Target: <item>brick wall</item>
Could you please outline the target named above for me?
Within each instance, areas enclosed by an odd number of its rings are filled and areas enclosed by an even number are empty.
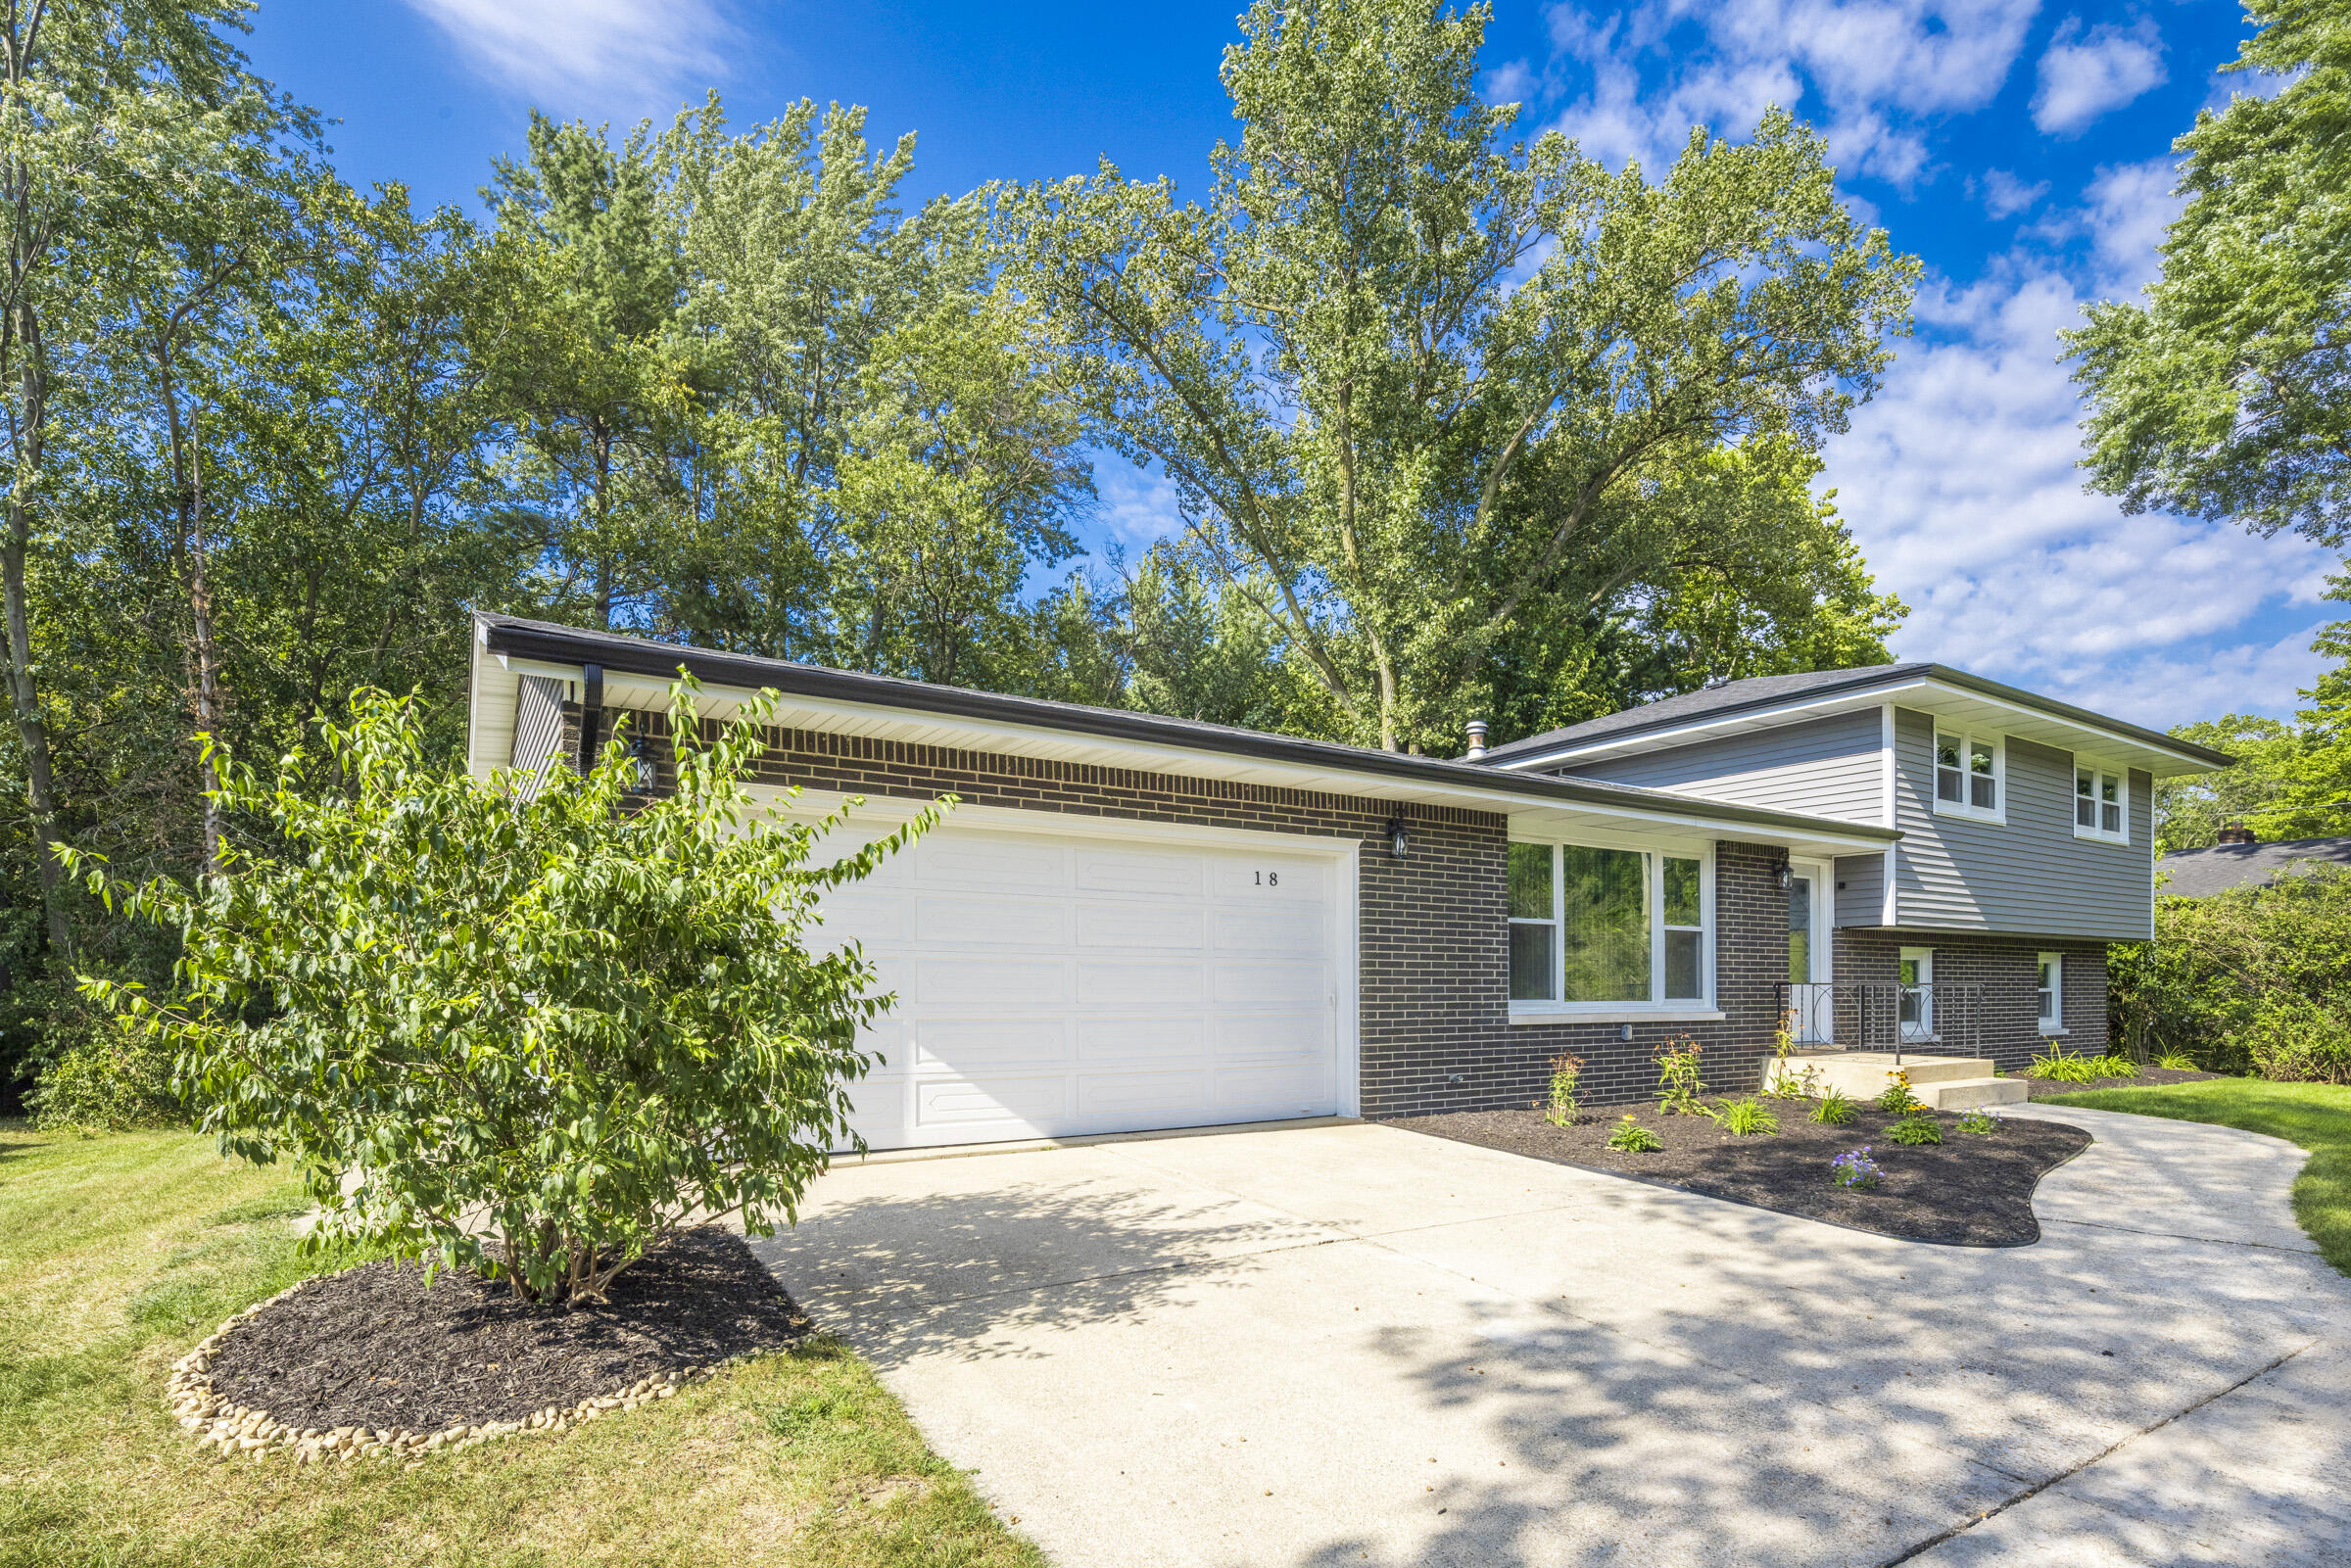
[[[1630,1103],[1655,1094],[1654,1050],[1681,1033],[1700,1041],[1708,1090],[1735,1094],[1757,1088],[1771,1047],[1787,962],[1786,899],[1777,882],[1781,849],[1724,840],[1715,846],[1715,996],[1723,1021],[1691,1024],[1634,1023],[1627,1041],[1615,1023],[1511,1024],[1507,998],[1506,825],[1501,816],[1325,793],[937,747],[818,732],[775,730],[757,775],[761,783],[832,791],[929,799],[950,791],[971,805],[1352,838],[1361,843],[1359,998],[1362,1110],[1369,1117],[1530,1106],[1544,1094],[1550,1060],[1566,1051],[1582,1056],[1591,1104]],[[2035,944],[1935,937],[1939,980],[1985,979],[2003,1030],[1991,1055],[2017,1067],[2040,1044],[2033,1023]],[[2066,1009],[2074,1049],[2101,1050],[2105,1034],[2103,950],[2097,944],[2067,944]],[[1900,938],[1856,938],[1837,932],[1837,977],[1893,979]],[[1412,850],[1401,863],[1390,855],[1386,823],[1400,814],[1408,824]],[[648,734],[664,735],[663,717],[652,715]]]
[[[2043,940],[1943,932],[1890,933],[1836,931],[1835,965],[1838,980],[1896,981],[1900,949],[1908,945],[1934,951],[1934,983],[1983,986],[1983,1037],[1975,1049],[2004,1070],[2017,1071],[2046,1048],[2039,1028],[2038,1003],[2038,955],[2044,951],[2063,953],[2062,1021],[2069,1033],[2058,1042],[2069,1053],[2096,1055],[2105,1051],[2108,1035],[2105,946],[2097,942]],[[1937,1050],[1951,1052],[1964,1043],[1946,1035]]]

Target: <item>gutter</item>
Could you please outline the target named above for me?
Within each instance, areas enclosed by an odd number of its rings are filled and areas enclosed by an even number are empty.
[[[645,639],[482,615],[482,646],[494,655],[671,680],[684,668],[706,685],[752,690],[771,688],[787,695],[1027,727],[1039,731],[1224,754],[1299,767],[1333,770],[1513,798],[1533,805],[1554,802],[1626,811],[1650,811],[1696,821],[1752,825],[1784,833],[1891,842],[1902,837],[1900,830],[1711,801],[1633,786],[1509,772],[1476,763],[1420,757],[1146,714],[965,689],[775,659],[714,652]]]

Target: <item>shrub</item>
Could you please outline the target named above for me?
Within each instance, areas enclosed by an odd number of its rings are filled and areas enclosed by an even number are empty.
[[[1962,1131],[1981,1135],[1994,1133],[2002,1123],[1997,1114],[1987,1108],[1976,1108],[1965,1112],[1957,1117],[1956,1124]]]
[[[2274,1080],[2351,1084],[2351,1025],[2330,1008],[2306,998],[2279,997],[2267,1000],[2255,1009],[2242,1035],[2250,1066],[2257,1075]]]
[[[1879,1110],[1890,1115],[1901,1115],[1921,1105],[1916,1099],[1906,1069],[1897,1069],[1889,1073],[1890,1084],[1875,1102]]]
[[[1607,1141],[1607,1147],[1612,1150],[1637,1153],[1655,1152],[1663,1147],[1661,1138],[1655,1132],[1639,1123],[1632,1112],[1624,1114]]]
[[[2096,1067],[2098,1059],[2071,1055],[2052,1049],[2048,1055],[2035,1057],[2027,1070],[2029,1076],[2048,1081],[2063,1082],[2088,1082],[2100,1075]]]
[[[1872,1146],[1863,1146],[1836,1157],[1831,1163],[1831,1183],[1848,1189],[1874,1189],[1879,1185],[1883,1174],[1882,1169],[1871,1158]]]
[[[1653,1051],[1653,1058],[1658,1066],[1659,1107],[1664,1114],[1704,1115],[1700,1098],[1704,1088],[1700,1073],[1701,1045],[1692,1037],[1685,1035],[1663,1042]]]
[[[1919,1108],[1888,1126],[1885,1133],[1892,1141],[1905,1145],[1939,1145],[1943,1141],[1940,1125],[1932,1111]]]
[[[712,738],[701,737],[691,682],[673,689],[675,794],[632,804],[635,766],[617,733],[587,777],[555,764],[527,804],[512,773],[482,782],[425,762],[419,707],[370,691],[353,699],[351,723],[322,725],[323,752],[288,756],[272,787],[215,746],[216,804],[252,837],[223,843],[220,872],[196,892],[161,879],[133,889],[89,870],[93,891],[181,934],[175,995],[92,977],[84,991],[119,1014],[127,1037],[175,1056],[174,1085],[227,1151],[264,1164],[287,1157],[325,1214],[309,1245],[354,1242],[504,1277],[526,1299],[600,1300],[613,1275],[687,1218],[734,1216],[752,1234],[770,1234],[846,1135],[847,1082],[867,1070],[857,1032],[888,1004],[857,949],[811,954],[801,941],[822,891],[860,879],[936,819],[936,808],[837,864],[811,863],[818,828],[751,818],[740,780],[762,752],[763,698]]]
[[[1831,1087],[1824,1090],[1808,1116],[1811,1120],[1828,1125],[1842,1125],[1851,1123],[1857,1115],[1857,1107],[1851,1099],[1836,1088]]]
[[[1711,1114],[1723,1130],[1734,1135],[1775,1135],[1779,1130],[1778,1118],[1754,1097],[1749,1097],[1738,1101],[1722,1101]]]
[[[44,1069],[27,1102],[37,1126],[45,1130],[118,1131],[184,1123],[187,1116],[171,1087],[172,1061],[169,1054],[145,1039],[115,1032],[72,1045]]]
[[[2183,1051],[2170,1051],[2156,1056],[2155,1066],[2161,1069],[2170,1070],[2194,1071],[2199,1070],[2194,1058]]]
[[[1574,1121],[1580,1110],[1580,1069],[1583,1065],[1582,1059],[1572,1054],[1564,1054],[1552,1060],[1546,1119],[1554,1126],[1566,1127]]]

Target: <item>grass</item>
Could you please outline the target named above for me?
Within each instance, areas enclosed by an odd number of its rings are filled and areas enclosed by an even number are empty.
[[[2039,1103],[2148,1115],[2236,1127],[2292,1141],[2311,1152],[2290,1192],[2295,1217],[2329,1264],[2351,1276],[2351,1087],[2232,1078],[2224,1078],[2164,1086],[2103,1089],[2059,1096]]]
[[[407,1469],[365,1462],[318,1468],[203,1458],[168,1414],[160,1392],[168,1363],[233,1310],[333,1261],[298,1258],[289,1221],[303,1207],[283,1176],[217,1159],[207,1141],[167,1132],[80,1139],[0,1122],[0,1564],[180,1564],[216,1568],[272,1565],[691,1563],[1037,1568],[1042,1558],[995,1518],[966,1477],[927,1450],[901,1408],[857,1356],[832,1339],[745,1364],[671,1399],[555,1439],[515,1439]]]

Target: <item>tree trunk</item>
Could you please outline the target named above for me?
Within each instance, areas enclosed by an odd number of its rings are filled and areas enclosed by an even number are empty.
[[[20,301],[17,311],[23,401],[19,474],[9,496],[6,539],[0,541],[0,612],[5,615],[11,703],[24,758],[49,945],[62,962],[70,960],[72,951],[72,930],[64,900],[64,865],[57,851],[61,841],[53,765],[42,705],[34,676],[26,572],[30,523],[24,488],[40,471],[45,422],[45,380],[37,319],[28,302]]]
[[[189,585],[195,665],[194,699],[197,728],[207,749],[200,753],[200,781],[205,793],[202,820],[205,868],[209,874],[218,874],[222,815],[214,794],[220,783],[209,747],[217,740],[224,708],[207,568],[208,550],[204,528],[200,429],[191,448],[188,491]]]

